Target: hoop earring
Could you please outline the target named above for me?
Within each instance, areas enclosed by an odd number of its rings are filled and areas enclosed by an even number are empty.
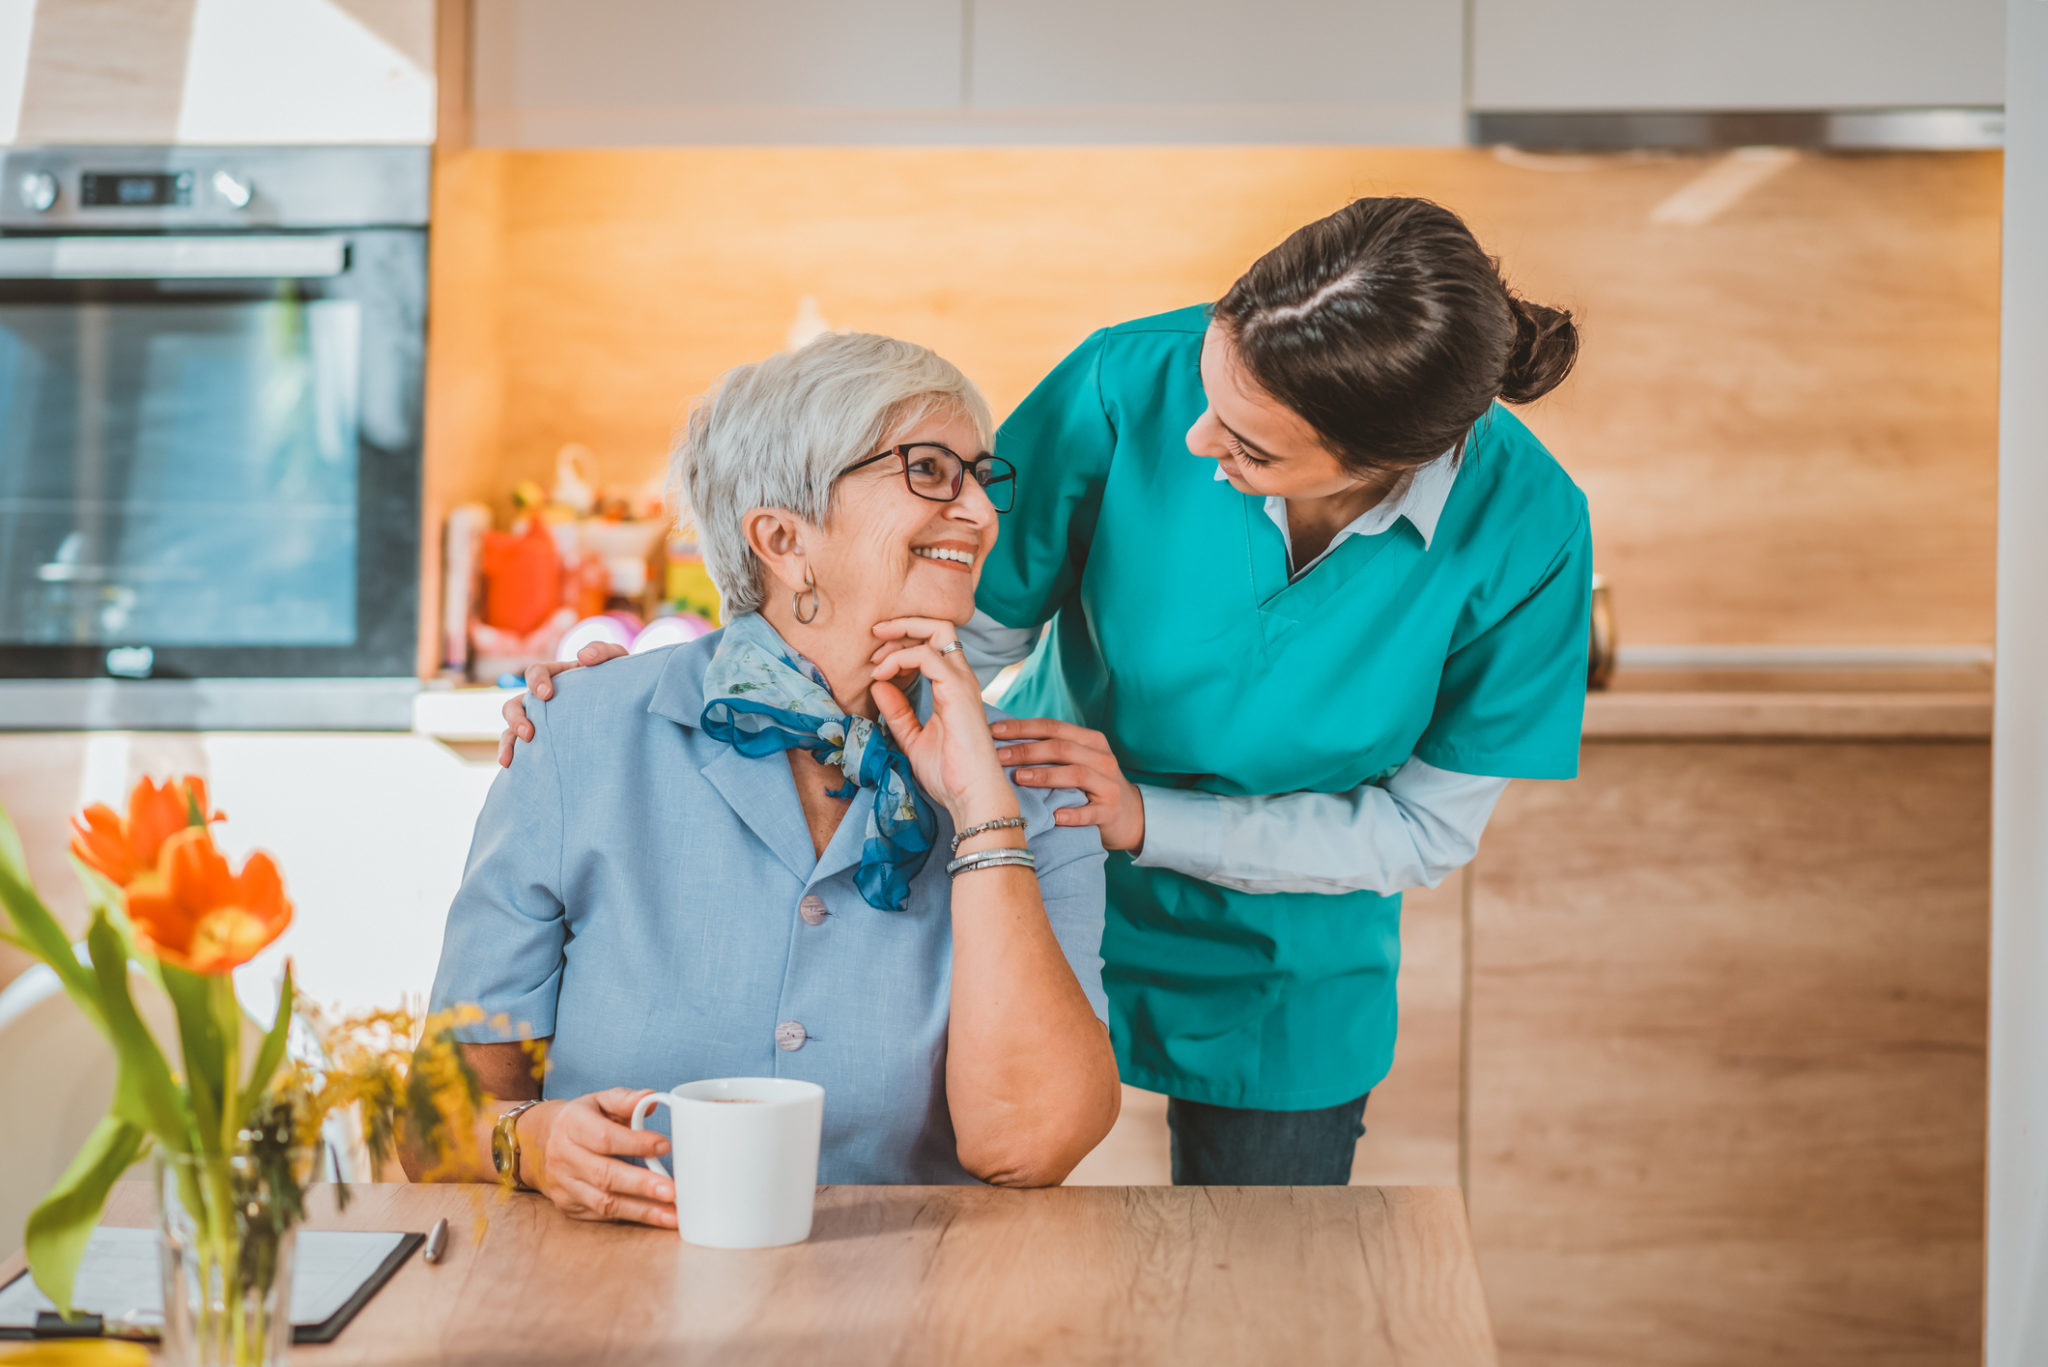
[[[810,568],[806,564],[805,588],[793,595],[792,609],[796,620],[801,624],[808,625],[815,621],[819,612],[820,600]],[[804,600],[807,595],[811,599],[809,615],[804,612]]]

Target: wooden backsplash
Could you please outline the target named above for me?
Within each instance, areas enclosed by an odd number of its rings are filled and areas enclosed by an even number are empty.
[[[1734,173],[1755,185],[1701,222],[1672,199],[1690,186],[1696,217],[1717,158],[1675,155],[1538,157],[1473,149],[1064,148],[1054,149],[690,149],[449,153],[438,166],[429,387],[429,508],[434,517],[463,497],[503,504],[515,479],[547,479],[561,443],[589,444],[610,479],[637,484],[656,474],[687,402],[727,367],[781,347],[807,296],[832,326],[888,332],[932,345],[980,381],[1000,415],[1092,328],[1218,296],[1246,264],[1296,226],[1363,194],[1427,195],[1461,212],[1524,294],[1575,309],[1584,329],[1583,361],[1570,383],[1524,414],[1590,495],[1600,567],[1613,583],[1623,638],[1633,643],[1989,643],[1992,629],[2000,156],[1993,154],[1803,155]]]

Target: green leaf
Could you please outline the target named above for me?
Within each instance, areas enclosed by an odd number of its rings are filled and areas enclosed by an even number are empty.
[[[28,877],[25,853],[17,831],[4,809],[0,809],[0,865],[13,870],[23,883],[28,883]]]
[[[240,1115],[245,1118],[253,1115],[285,1053],[293,1011],[295,990],[288,963],[281,987],[276,1017],[258,1052],[240,1102]]]
[[[208,978],[212,998],[213,1020],[224,1044],[225,1060],[222,1068],[223,1086],[221,1104],[223,1111],[235,1105],[238,1099],[238,1080],[242,1065],[241,1045],[243,1020],[237,1000],[231,974],[225,972]],[[223,1152],[232,1152],[236,1147],[241,1117],[237,1114],[220,1116],[220,1147]]]
[[[29,1216],[23,1236],[27,1260],[36,1283],[67,1319],[71,1317],[71,1297],[77,1270],[91,1232],[97,1221],[111,1187],[141,1154],[149,1139],[144,1131],[111,1115],[101,1120],[55,1186]]]
[[[222,1132],[220,1102],[228,1093],[226,1073],[226,1042],[216,1013],[211,980],[171,964],[158,964],[157,976],[176,1012],[186,1084],[190,1092],[195,1127],[205,1149],[216,1152],[215,1140]]]
[[[88,907],[93,910],[105,912],[109,921],[120,935],[130,957],[140,959],[153,970],[156,960],[140,952],[136,945],[131,924],[126,914],[122,889],[98,870],[81,860],[74,852],[69,859],[86,894]]]
[[[15,942],[54,971],[67,992],[98,1028],[105,1029],[105,1019],[91,973],[80,963],[69,937],[30,886],[24,869],[17,863],[10,863],[5,851],[0,849],[0,900],[16,930]],[[11,844],[16,851],[20,845],[5,817],[0,812],[0,846]]]
[[[96,914],[86,937],[108,1034],[115,1047],[118,1064],[112,1115],[147,1132],[174,1152],[191,1152],[192,1144],[186,1107],[158,1044],[135,1010],[127,982],[128,961],[118,936],[103,914]]]

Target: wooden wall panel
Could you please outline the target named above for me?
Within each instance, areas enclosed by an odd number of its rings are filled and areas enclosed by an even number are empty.
[[[461,153],[442,162],[451,177],[483,164],[503,195],[440,202],[437,233],[498,243],[499,257],[460,290],[435,287],[435,325],[498,338],[494,373],[502,402],[438,424],[433,453],[488,451],[457,478],[461,493],[499,501],[517,478],[548,478],[555,449],[573,439],[594,447],[614,480],[633,485],[656,475],[686,402],[725,368],[781,347],[807,296],[831,325],[891,332],[932,344],[980,380],[1001,412],[1094,327],[1217,296],[1245,265],[1295,227],[1361,194],[1427,194],[1462,212],[1527,295],[1577,309],[1586,333],[1580,372],[1526,415],[1590,494],[1600,566],[1613,583],[1623,639],[1630,642],[1981,643],[1990,641],[1999,187],[1998,154],[1799,155],[1703,222],[1652,221],[1660,206],[1719,164],[1702,156],[1531,157],[1460,149],[1102,148],[693,149]],[[482,383],[473,372],[441,365],[433,388]],[[465,267],[438,248],[436,269]]]
[[[1776,743],[1591,743],[1576,782],[1511,787],[1472,873],[1468,1200],[1504,1361],[1521,1367],[1635,1363],[1975,1363],[1978,1357],[1984,1148],[1989,750],[1984,743]]]
[[[510,500],[502,432],[507,416],[505,344],[507,333],[498,304],[505,288],[502,243],[504,161],[486,154],[436,152],[429,257],[429,288],[424,421],[423,533],[421,543],[420,673],[431,676],[438,664],[445,520],[450,509],[467,499]]]

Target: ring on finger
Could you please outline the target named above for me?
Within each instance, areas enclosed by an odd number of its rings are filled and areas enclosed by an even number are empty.
[[[964,643],[957,639],[936,651],[939,657],[943,657],[952,653],[965,650]]]

